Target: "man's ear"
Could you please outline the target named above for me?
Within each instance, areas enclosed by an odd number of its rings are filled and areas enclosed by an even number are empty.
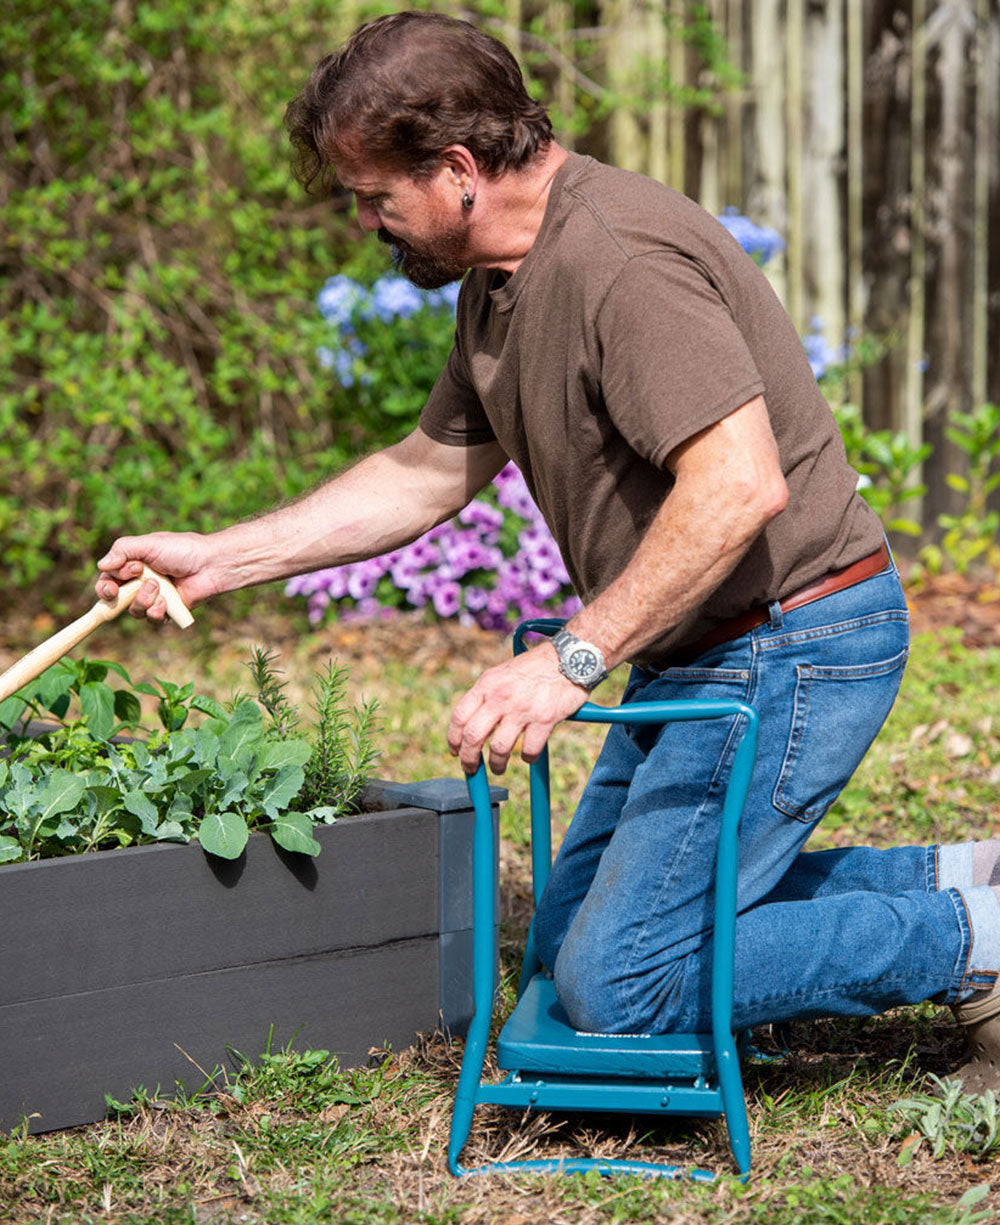
[[[478,187],[480,172],[474,156],[465,145],[456,144],[447,147],[441,154],[443,165],[450,174],[456,186],[474,198]]]

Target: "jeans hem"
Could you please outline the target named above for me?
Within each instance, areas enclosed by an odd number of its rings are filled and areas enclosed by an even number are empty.
[[[926,886],[929,892],[934,892],[940,890],[940,873],[939,856],[940,844],[931,844],[926,849],[925,871],[926,877]]]
[[[952,977],[952,983],[948,988],[944,1002],[948,1004],[956,1003],[972,989],[976,989],[976,984],[970,981],[970,960],[972,948],[972,927],[966,903],[960,892],[953,887],[942,891],[952,902],[960,932],[960,945]]]

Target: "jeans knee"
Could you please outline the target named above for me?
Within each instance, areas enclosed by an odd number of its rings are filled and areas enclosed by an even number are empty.
[[[627,1032],[629,1027],[628,1018],[619,997],[618,985],[604,969],[606,963],[597,951],[580,941],[574,940],[572,930],[560,948],[553,967],[553,972],[556,994],[573,1027],[582,1032],[599,1033]]]
[[[603,942],[578,922],[571,927],[552,966],[556,994],[572,1026],[582,1032],[610,1034],[662,1033],[710,1025],[707,996],[703,1001],[702,984],[710,980],[710,961],[699,951],[673,957],[665,955],[642,967],[626,964],[621,943],[612,948],[609,941]]]

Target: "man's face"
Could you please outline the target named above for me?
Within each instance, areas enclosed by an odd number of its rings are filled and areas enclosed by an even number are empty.
[[[379,168],[340,157],[337,163],[338,178],[355,196],[359,224],[367,231],[375,230],[380,241],[390,246],[394,265],[419,288],[434,289],[461,278],[470,265],[467,256],[467,223],[462,216],[460,200],[453,181],[444,167],[429,179],[414,180],[404,172]]]

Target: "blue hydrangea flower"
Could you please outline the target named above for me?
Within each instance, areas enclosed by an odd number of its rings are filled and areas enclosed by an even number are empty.
[[[718,219],[744,250],[762,266],[784,249],[785,244],[782,238],[774,229],[757,225],[747,217],[739,213],[735,207],[728,207]]]
[[[317,304],[322,317],[342,328],[350,328],[355,311],[364,303],[367,297],[366,291],[362,286],[346,275],[340,274],[328,278],[317,295]]]
[[[414,314],[427,304],[426,296],[423,292],[404,277],[396,275],[387,275],[378,279],[372,288],[371,297],[371,306],[375,316],[385,322],[391,322],[396,318],[407,318]]]
[[[847,355],[846,347],[838,348],[829,344],[824,336],[818,329],[819,321],[814,319],[811,323],[815,330],[801,338],[814,376],[819,380],[829,368],[843,363]]]
[[[439,289],[426,292],[426,301],[433,307],[445,306],[453,312],[457,309],[457,303],[461,287],[461,281],[454,281]]]

